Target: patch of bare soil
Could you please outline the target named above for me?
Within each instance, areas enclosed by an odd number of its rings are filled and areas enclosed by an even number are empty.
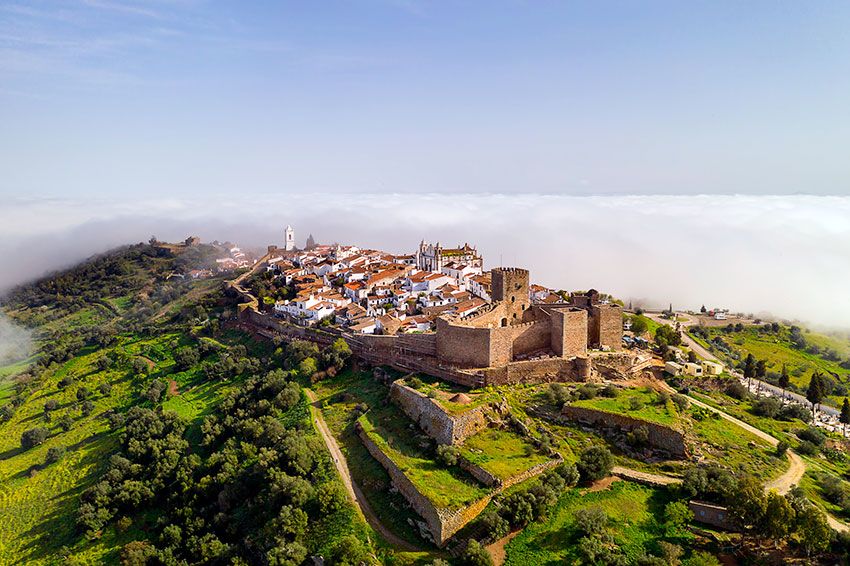
[[[616,481],[623,481],[617,476],[612,476],[614,475],[595,481],[590,487],[586,489],[586,493],[596,492],[606,490]]]
[[[173,380],[169,380],[168,387],[168,392],[169,396],[174,396],[179,395],[178,385],[176,381],[172,379]]]
[[[504,537],[487,546],[486,548],[490,555],[495,566],[501,566],[504,562],[506,557],[505,546],[514,538],[522,532],[520,529],[510,533]]]

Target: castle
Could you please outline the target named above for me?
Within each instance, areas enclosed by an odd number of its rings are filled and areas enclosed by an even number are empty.
[[[598,293],[594,290],[571,297],[570,302],[544,304],[532,304],[530,300],[528,270],[516,268],[495,268],[491,270],[492,284],[492,301],[488,306],[466,317],[450,315],[438,317],[436,327],[436,356],[441,363],[464,368],[486,368],[504,366],[513,362],[536,358],[570,358],[586,356],[588,348],[606,350],[620,349],[622,339],[622,310],[619,305],[600,302]]]

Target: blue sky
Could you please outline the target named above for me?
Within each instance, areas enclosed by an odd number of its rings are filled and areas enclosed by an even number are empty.
[[[850,2],[616,2],[351,0],[334,2],[216,2],[200,0],[70,0],[54,2],[0,0],[0,195],[84,197],[169,196],[193,197],[237,191],[242,195],[317,192],[536,192],[568,194],[850,193]]]

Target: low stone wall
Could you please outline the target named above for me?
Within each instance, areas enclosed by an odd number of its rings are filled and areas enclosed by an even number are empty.
[[[423,518],[437,545],[441,548],[450,537],[478,515],[487,506],[493,494],[488,495],[469,506],[454,510],[436,508],[430,500],[420,492],[399,467],[378,447],[361,427],[357,425],[358,435],[369,452],[387,471],[393,484],[411,505],[415,512]]]
[[[466,439],[488,426],[491,420],[488,416],[488,411],[494,411],[502,415],[502,409],[488,404],[473,408],[458,415],[450,415],[437,402],[426,395],[404,384],[400,379],[392,384],[390,392],[391,399],[414,421],[430,436],[439,443],[454,445],[463,443]]]
[[[489,487],[501,487],[503,483],[501,479],[497,477],[478,465],[461,456],[458,464],[460,468],[466,471],[476,479]]]
[[[562,409],[561,415],[567,420],[576,421],[594,426],[612,429],[630,431],[642,426],[648,430],[648,441],[651,446],[664,451],[675,457],[684,458],[689,456],[684,434],[672,428],[641,419],[585,407],[566,405]]]

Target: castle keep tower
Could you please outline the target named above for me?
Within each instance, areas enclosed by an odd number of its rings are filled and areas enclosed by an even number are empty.
[[[529,282],[529,270],[517,268],[492,268],[491,273],[491,296],[494,302],[504,301],[506,317],[501,322],[501,326],[513,325],[523,322],[525,312],[530,308]]]
[[[295,233],[293,228],[288,224],[285,230],[285,251],[293,251],[295,248]]]

